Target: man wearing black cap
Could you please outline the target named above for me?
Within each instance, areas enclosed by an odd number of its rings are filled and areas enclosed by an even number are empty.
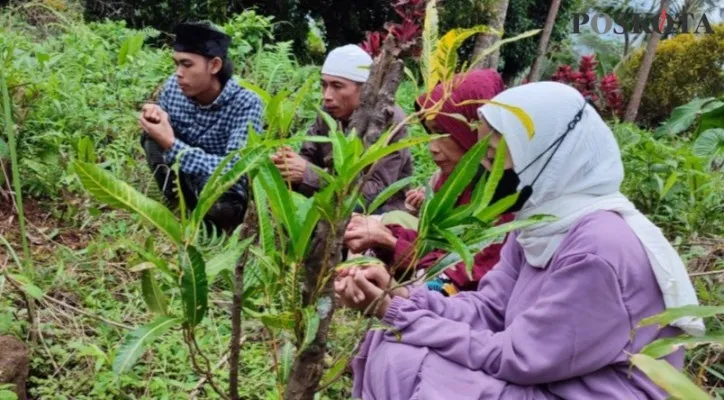
[[[168,166],[179,161],[181,190],[188,208],[195,207],[199,194],[207,180],[225,156],[243,147],[246,143],[249,124],[257,133],[261,131],[262,103],[255,94],[242,88],[232,79],[233,66],[226,56],[232,38],[207,23],[189,23],[176,26],[173,58],[176,65],[176,73],[166,82],[158,100],[158,104],[145,104],[138,121],[145,132],[142,138],[142,143],[155,178],[168,201],[174,207],[178,201],[174,173]],[[231,231],[242,222],[247,203],[247,185],[245,177],[220,198],[206,216],[206,220],[222,230]]]

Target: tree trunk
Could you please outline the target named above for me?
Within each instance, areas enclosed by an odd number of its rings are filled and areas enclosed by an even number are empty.
[[[313,342],[303,350],[293,363],[284,398],[288,400],[313,400],[324,371],[324,359],[328,334],[334,312],[334,280],[329,276],[341,259],[343,233],[349,220],[340,221],[334,226],[324,220],[318,224],[311,245],[312,250],[305,261],[305,278],[302,291],[302,301],[304,307],[316,305],[321,320]],[[404,64],[400,59],[401,54],[409,49],[399,45],[393,35],[389,35],[384,42],[382,53],[372,67],[370,78],[363,88],[360,105],[351,118],[351,125],[364,141],[366,147],[377,141],[392,121],[395,94],[404,74]],[[362,183],[362,177],[357,177],[358,184]]]
[[[483,33],[478,35],[472,55],[472,60],[481,60],[471,67],[477,69],[485,69],[490,68],[497,69],[499,60],[499,49],[486,56],[481,59],[480,58],[484,51],[489,48],[501,38],[495,34],[487,34]],[[496,0],[492,7],[494,16],[488,25],[489,27],[498,31],[502,34],[507,13],[509,0]]]
[[[324,278],[341,260],[342,246],[342,236],[340,232],[344,232],[347,221],[340,221],[333,232],[330,222],[322,220],[318,225],[311,245],[312,250],[305,262],[305,280],[303,288],[303,307],[311,306],[315,301],[321,305],[323,300],[329,307],[323,310],[321,306],[317,306],[317,311],[320,315],[320,323],[314,340],[294,359],[284,397],[285,400],[313,400],[324,371],[324,359],[328,334],[334,312],[335,303],[334,296],[334,279],[328,279],[319,294],[315,293],[319,280]]]
[[[543,62],[546,56],[548,46],[559,8],[562,0],[552,0],[539,44],[538,55],[531,69],[528,81],[531,82],[537,82],[541,78]]]
[[[624,41],[623,58],[626,58],[629,52],[630,48],[630,36],[627,30],[624,33]]]
[[[635,84],[632,92],[631,97],[625,112],[624,121],[629,122],[634,122],[636,118],[644,91],[649,75],[655,56],[657,47],[662,34],[658,32],[657,27],[655,27],[650,34],[645,54],[637,73]],[[661,5],[661,9],[666,9],[668,5],[668,0],[662,0]]]

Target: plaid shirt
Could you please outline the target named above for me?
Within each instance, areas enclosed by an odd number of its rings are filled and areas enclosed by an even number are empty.
[[[159,104],[169,115],[170,122],[176,139],[171,148],[165,152],[164,157],[168,164],[172,164],[180,154],[180,172],[199,178],[205,183],[225,156],[245,146],[247,139],[247,130],[250,122],[257,133],[262,131],[262,104],[258,96],[252,92],[242,88],[232,79],[227,82],[217,99],[209,105],[201,106],[184,95],[174,75],[166,83],[159,98]],[[244,191],[238,184],[234,186],[235,191]]]

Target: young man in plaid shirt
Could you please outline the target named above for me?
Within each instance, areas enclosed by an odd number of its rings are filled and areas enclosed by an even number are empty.
[[[142,142],[150,166],[159,185],[170,205],[175,206],[178,202],[174,173],[169,166],[178,161],[182,194],[189,209],[195,207],[200,193],[207,180],[225,156],[243,147],[246,143],[249,125],[257,132],[261,132],[262,103],[255,94],[242,88],[232,79],[233,66],[226,56],[231,39],[228,35],[205,23],[180,24],[175,30],[176,35],[173,58],[176,65],[176,73],[166,82],[158,100],[158,104],[145,104],[138,120],[144,131]],[[206,216],[206,220],[222,230],[231,231],[242,223],[247,204],[247,180],[243,178],[218,200]]]

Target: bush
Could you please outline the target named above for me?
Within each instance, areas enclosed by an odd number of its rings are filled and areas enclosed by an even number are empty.
[[[159,83],[169,75],[173,66],[167,52],[142,47],[144,40],[157,34],[154,30],[134,31],[126,29],[123,22],[61,25],[62,33],[57,36],[41,38],[33,34],[35,29],[7,17],[0,30],[0,62],[6,74],[13,102],[17,127],[19,159],[23,188],[29,194],[39,196],[53,196],[65,190],[78,188],[74,178],[68,174],[69,162],[79,155],[80,148],[85,157],[96,158],[114,173],[127,176],[130,168],[138,165],[134,158],[139,148],[136,113],[142,102],[150,97]]]
[[[611,126],[620,144],[626,176],[621,189],[640,210],[651,218],[671,240],[687,243],[698,237],[712,237],[724,234],[724,195],[720,188],[724,187],[724,174],[712,172],[705,157],[698,157],[693,150],[694,141],[685,138],[655,139],[653,133],[639,128],[632,124],[621,123]]]
[[[666,119],[676,107],[687,103],[697,97],[702,98],[720,95],[724,90],[724,76],[722,72],[724,65],[724,24],[714,25],[715,34],[680,34],[659,44],[644,93],[638,115],[638,120],[650,127],[657,125]],[[618,74],[620,78],[625,97],[629,99],[635,83],[636,75],[644,54],[645,49],[640,49],[622,65]]]

